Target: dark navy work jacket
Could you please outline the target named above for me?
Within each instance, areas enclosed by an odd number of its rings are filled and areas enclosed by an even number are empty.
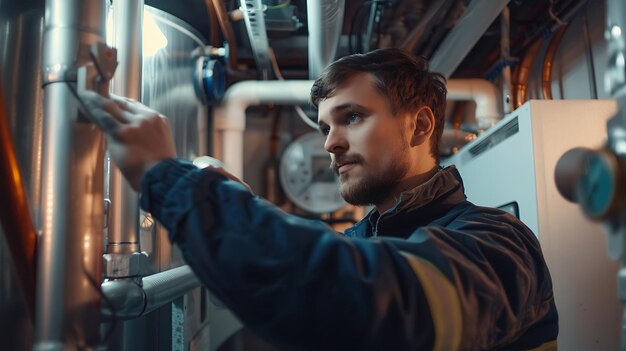
[[[142,181],[142,205],[170,231],[170,239],[180,247],[185,259],[203,283],[248,327],[260,336],[286,350],[556,350],[558,323],[550,276],[537,239],[527,227],[514,217],[502,211],[476,206],[466,200],[460,175],[453,166],[439,171],[427,182],[401,195],[393,208],[381,215],[374,211],[341,236],[323,223],[290,215],[251,193],[242,185],[210,170],[200,170],[187,161],[171,159],[163,161],[149,171]]]

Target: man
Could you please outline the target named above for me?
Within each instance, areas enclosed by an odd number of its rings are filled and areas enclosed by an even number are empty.
[[[353,55],[334,62],[312,86],[312,102],[319,108],[319,130],[327,136],[325,146],[340,178],[342,195],[350,204],[375,204],[373,212],[341,236],[320,222],[306,220],[288,215],[256,196],[224,170],[213,168],[200,170],[188,162],[176,159],[167,119],[135,102],[117,98],[110,101],[90,93],[82,96],[89,113],[108,134],[112,156],[135,190],[142,190],[141,205],[170,230],[170,239],[180,246],[186,260],[200,278],[252,331],[282,348],[316,350],[555,350],[558,322],[549,274],[535,236],[520,221],[502,211],[475,206],[466,200],[460,176],[454,167],[439,169],[437,147],[442,134],[446,91],[442,76],[428,72],[427,65],[395,49],[382,49],[363,55]]]

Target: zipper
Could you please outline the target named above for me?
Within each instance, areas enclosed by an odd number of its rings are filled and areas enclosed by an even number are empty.
[[[373,229],[373,236],[374,238],[377,237],[378,233],[378,228],[380,220],[386,215],[392,213],[390,212],[395,212],[395,211],[397,207],[400,202],[400,198],[398,198],[395,205],[386,211],[377,218],[375,225]]]

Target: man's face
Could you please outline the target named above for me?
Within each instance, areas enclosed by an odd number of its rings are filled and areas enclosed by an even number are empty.
[[[408,141],[409,135],[406,126],[406,115],[393,116],[388,99],[379,93],[375,86],[376,78],[367,72],[356,75],[337,89],[333,96],[319,102],[319,119],[320,131],[326,135],[325,149],[330,153],[333,169],[339,176],[341,184],[341,195],[348,202],[356,205],[379,204],[388,197],[396,184],[405,177],[409,168]]]

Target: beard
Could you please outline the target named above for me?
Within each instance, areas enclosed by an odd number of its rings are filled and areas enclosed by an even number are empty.
[[[360,206],[380,204],[389,197],[396,186],[399,182],[406,174],[408,170],[408,163],[403,157],[402,153],[399,153],[390,163],[388,167],[381,167],[379,172],[375,173],[366,174],[359,179],[349,180],[350,174],[340,176],[341,184],[341,195],[345,201],[353,205]],[[364,163],[358,163],[362,166]]]

